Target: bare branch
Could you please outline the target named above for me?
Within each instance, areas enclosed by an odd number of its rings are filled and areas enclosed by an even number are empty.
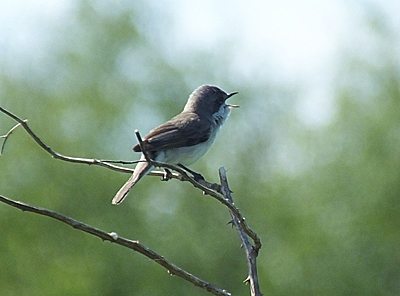
[[[167,168],[175,170],[181,175],[182,179],[191,182],[196,187],[202,190],[206,193],[212,196],[228,207],[230,211],[232,219],[231,222],[236,228],[245,250],[249,274],[244,282],[250,284],[251,296],[262,296],[259,286],[256,260],[261,244],[260,240],[255,232],[250,229],[245,222],[244,218],[238,209],[234,206],[234,202],[229,188],[225,169],[222,166],[219,170],[221,185],[214,184],[218,186],[216,190],[211,188],[209,182],[202,180],[203,184],[201,184],[193,178],[189,176],[183,168],[165,163],[155,161],[151,159],[146,150],[141,137],[139,131],[135,129],[135,133],[138,139],[140,148],[146,159],[146,161],[155,166]],[[250,243],[247,234],[253,239],[255,246]]]
[[[243,281],[250,284],[251,296],[262,296],[262,293],[260,291],[257,270],[256,259],[258,255],[259,248],[262,247],[258,239],[259,247],[255,247],[250,243],[242,224],[240,218],[235,215],[237,214],[230,210],[231,215],[232,219],[231,223],[235,226],[240,238],[246,254],[247,262],[249,273],[248,277]],[[219,170],[219,172],[222,190],[224,196],[229,202],[229,203],[233,204],[233,200],[231,195],[231,191],[229,188],[225,169],[222,166]]]
[[[176,173],[169,176],[177,179],[190,182],[193,186],[203,191],[203,193],[212,196],[223,204],[229,209],[232,219],[231,223],[236,227],[243,246],[245,249],[249,272],[249,276],[244,283],[250,283],[252,296],[262,296],[259,288],[256,262],[256,258],[261,247],[261,243],[259,238],[255,232],[249,228],[243,216],[239,210],[234,204],[227,181],[225,169],[220,167],[219,172],[221,185],[207,182],[206,180],[196,180],[188,174],[186,170],[180,167],[152,160],[145,148],[140,133],[136,129],[135,133],[138,139],[143,154],[148,162],[157,167],[162,167],[174,170]],[[193,276],[177,267],[146,247],[136,242],[119,237],[114,233],[109,234],[55,212],[50,211],[46,209],[35,207],[22,203],[16,202],[0,196],[0,200],[20,209],[29,211],[55,218],[76,228],[101,238],[127,247],[137,251],[154,260],[159,264],[168,269],[171,274],[177,275],[199,286],[216,295],[231,295],[224,290],[219,289]],[[133,173],[133,170],[111,164],[114,163],[126,164],[135,162],[117,161],[105,161],[95,159],[79,158],[65,156],[53,150],[41,141],[39,137],[31,130],[26,121],[21,119],[15,115],[0,106],[1,111],[18,122],[6,135],[2,136],[6,141],[9,136],[20,124],[34,140],[41,147],[53,157],[64,161],[94,165],[98,165],[112,170],[129,173]],[[164,172],[157,171],[152,171],[149,175],[164,177]],[[254,247],[249,241],[248,236],[254,241]]]
[[[23,211],[27,211],[56,219],[79,230],[83,231],[92,235],[98,237],[104,241],[108,241],[126,247],[142,254],[168,270],[169,274],[178,276],[188,281],[194,285],[205,289],[213,295],[226,296],[231,296],[230,293],[211,284],[191,274],[179,267],[169,261],[149,248],[139,242],[120,237],[114,232],[109,233],[61,214],[41,207],[34,206],[7,198],[1,195],[0,196],[0,201]]]

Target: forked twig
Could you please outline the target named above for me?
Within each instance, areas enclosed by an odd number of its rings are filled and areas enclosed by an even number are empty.
[[[237,218],[242,226],[245,233],[255,242],[255,247],[258,251],[261,247],[261,243],[259,238],[255,232],[249,228],[243,216],[238,208],[223,195],[221,189],[221,185],[213,183],[210,183],[205,180],[196,180],[188,175],[186,171],[182,168],[177,166],[166,163],[160,162],[155,161],[151,159],[146,150],[141,136],[138,130],[134,130],[136,135],[141,149],[147,161],[157,167],[162,167],[171,169],[179,173],[181,181],[188,181],[197,188],[201,189],[204,193],[213,197],[219,201],[227,207]]]
[[[4,135],[0,136],[0,138],[3,138],[4,139],[0,149],[0,157],[3,154],[4,148],[7,140],[14,130],[20,126],[21,124],[19,123],[17,124],[12,128]]]
[[[111,162],[104,161],[96,159],[84,158],[66,156],[59,153],[55,151],[43,142],[30,128],[27,122],[27,120],[23,120],[9,111],[0,106],[0,111],[7,115],[13,119],[18,122],[18,124],[22,126],[28,134],[36,143],[53,157],[53,158],[68,162],[102,166],[115,171],[127,173],[132,174],[133,169],[123,167],[111,164]],[[164,174],[164,172],[158,171],[152,171],[149,175],[162,177]],[[173,174],[172,177],[178,179],[180,178],[177,174]],[[10,132],[6,133],[9,134]]]

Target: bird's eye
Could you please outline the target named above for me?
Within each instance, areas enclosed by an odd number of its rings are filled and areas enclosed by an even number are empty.
[[[218,101],[221,105],[224,101],[224,98],[223,97],[219,97],[218,100]]]

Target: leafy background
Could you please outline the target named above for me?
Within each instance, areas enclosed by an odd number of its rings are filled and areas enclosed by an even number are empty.
[[[30,34],[2,40],[3,54],[0,60],[0,105],[28,120],[31,127],[43,141],[59,152],[71,156],[107,159],[137,159],[131,149],[136,143],[133,130],[137,128],[142,134],[180,112],[188,96],[199,84],[213,83],[228,91],[240,91],[231,101],[242,106],[234,111],[213,147],[203,159],[192,167],[211,181],[218,181],[217,168],[225,165],[236,203],[264,243],[258,259],[261,287],[264,295],[400,295],[400,152],[399,35],[385,11],[385,2],[346,4],[345,12],[358,16],[349,29],[354,34],[340,40],[326,68],[317,77],[298,73],[283,80],[272,61],[252,70],[240,68],[236,52],[235,25],[232,21],[232,38],[222,38],[200,48],[179,43],[175,49],[172,34],[174,15],[166,4],[120,1],[66,1],[70,5],[57,17],[43,19],[40,26],[31,28]],[[144,178],[120,207],[110,205],[111,198],[129,176],[102,168],[61,162],[50,157],[19,128],[11,137],[0,160],[0,194],[57,211],[94,226],[141,242],[188,271],[237,295],[250,294],[242,282],[247,276],[244,255],[235,231],[228,226],[229,214],[219,203],[203,195],[188,184],[175,181],[164,183],[153,177]],[[209,295],[204,291],[172,276],[153,262],[133,252],[79,232],[54,220],[20,211],[0,203],[0,287],[3,295]],[[0,134],[6,133],[15,123],[10,119],[0,114]],[[22,4],[14,18],[31,15]],[[239,59],[243,65],[255,57],[242,55]],[[3,36],[11,27],[2,27]],[[254,4],[253,11],[264,9]]]

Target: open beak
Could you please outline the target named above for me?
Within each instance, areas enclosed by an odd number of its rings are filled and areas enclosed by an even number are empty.
[[[239,105],[235,105],[227,104],[230,109],[237,108],[241,107]],[[226,99],[230,98],[231,97],[234,95],[238,94],[238,92],[231,92],[233,93],[229,93]]]

